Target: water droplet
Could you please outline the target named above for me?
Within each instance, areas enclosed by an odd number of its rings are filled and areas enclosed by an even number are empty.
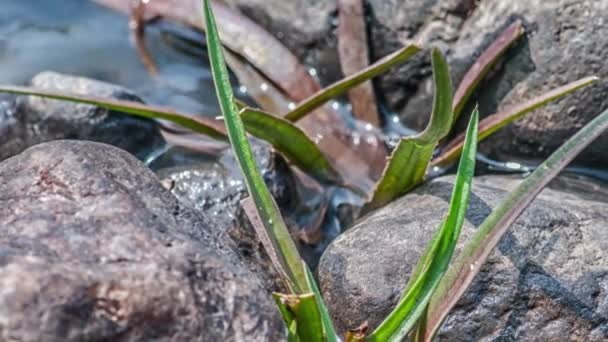
[[[373,129],[373,125],[369,123],[365,124],[365,130],[367,131],[371,131]]]
[[[319,144],[324,137],[322,134],[318,133],[317,133],[314,138],[314,142],[317,144]]]
[[[360,145],[361,139],[360,134],[356,133],[353,133],[352,135],[353,141],[353,145],[356,146]]]
[[[504,165],[508,168],[516,170],[520,170],[522,167],[523,166],[519,163],[515,162],[508,162]]]
[[[316,77],[318,73],[316,69],[312,68],[311,67],[308,71],[310,75],[314,77],[315,75]]]
[[[247,92],[248,91],[246,86],[242,85],[239,88],[239,92],[242,94],[246,94]]]
[[[398,116],[394,116],[392,119],[393,123],[399,123],[400,121]]]
[[[264,90],[264,92],[268,90],[269,88],[268,84],[266,83],[262,83],[260,87],[263,92]]]
[[[292,110],[296,108],[296,104],[292,102],[291,101],[288,105],[289,110]]]
[[[340,104],[338,102],[334,102],[332,103],[332,107],[334,110],[338,110],[340,108]]]

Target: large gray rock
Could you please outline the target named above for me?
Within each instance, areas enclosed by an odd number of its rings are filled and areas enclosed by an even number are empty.
[[[261,275],[264,281],[265,287],[277,290],[277,275],[251,224],[242,207],[240,201],[249,196],[247,188],[239,166],[232,151],[228,149],[217,162],[209,163],[195,163],[191,165],[162,169],[157,173],[170,188],[172,193],[185,205],[200,212],[214,220],[216,232],[230,237],[236,244],[239,250],[239,254],[243,256],[251,270]],[[285,212],[291,210],[294,204],[295,184],[287,165],[268,145],[256,141],[252,146],[255,159],[272,194],[280,208]]]
[[[39,97],[22,96],[17,98],[15,106],[4,105],[4,110],[0,109],[0,161],[17,154],[31,146],[44,142],[61,139],[70,139],[89,140],[107,143],[124,149],[141,158],[163,145],[164,141],[158,130],[158,126],[154,121],[130,116],[103,109],[95,106],[47,99]],[[75,94],[142,102],[133,92],[123,87],[90,79],[51,72],[41,72],[30,81],[33,87]]]
[[[127,152],[101,143],[69,141],[57,141],[36,146],[0,164],[0,340],[39,341],[91,341],[96,340],[129,341],[256,341],[280,339],[283,335],[282,323],[266,290],[240,260],[231,241],[215,230],[215,225],[199,213],[184,206],[160,184],[156,176]]]
[[[502,69],[482,85],[478,97],[481,111],[487,115],[513,105],[585,76],[595,75],[601,78],[596,85],[579,91],[572,95],[535,112],[507,128],[482,145],[486,151],[501,154],[543,158],[551,153],[585,124],[602,111],[608,109],[608,64],[604,62],[608,56],[608,27],[607,23],[608,1],[584,0],[561,0],[557,1],[527,0],[506,1],[488,0],[482,2],[463,27],[458,41],[451,47],[454,70],[457,75],[471,64],[471,57],[480,47],[489,44],[492,33],[507,25],[507,18],[522,18],[528,32],[526,41],[510,53]],[[605,164],[608,153],[608,132],[595,142],[580,158],[585,161]]]
[[[408,40],[416,40],[424,44],[438,46],[448,53],[454,82],[458,82],[480,53],[490,44],[505,27],[516,19],[522,19],[527,31],[527,39],[508,54],[502,67],[496,68],[482,85],[476,97],[479,102],[481,113],[488,115],[511,104],[519,103],[556,87],[589,75],[597,75],[602,79],[594,86],[538,111],[508,128],[495,138],[481,144],[485,151],[513,156],[545,157],[601,110],[608,108],[608,64],[603,62],[608,57],[608,26],[605,22],[608,9],[608,2],[595,0],[478,0],[368,0],[368,6],[372,59],[376,60],[400,47]],[[336,32],[336,0],[228,0],[276,35],[307,64],[320,69],[320,75],[327,81],[337,78]],[[432,104],[432,84],[430,62],[426,53],[380,78],[377,84],[381,96],[392,110],[398,112],[407,126],[420,129],[426,125]],[[604,134],[582,157],[588,162],[603,162],[608,149],[608,134]]]
[[[587,197],[589,186],[577,194],[553,190],[545,190],[525,212],[503,238],[471,286],[444,323],[438,338],[447,341],[535,340],[552,341],[572,340],[583,341],[602,341],[608,339],[608,230],[608,196],[600,191],[594,200]],[[356,327],[367,320],[373,328],[390,312],[398,300],[412,269],[446,213],[453,185],[453,177],[437,179],[374,213],[335,240],[322,257],[318,271],[322,291],[337,326],[341,331]],[[476,177],[469,210],[457,253],[476,228],[505,195],[504,188],[512,188],[515,183],[500,176]]]

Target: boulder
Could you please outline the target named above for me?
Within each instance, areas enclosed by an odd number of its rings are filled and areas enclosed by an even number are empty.
[[[215,224],[203,215],[184,206],[162,185],[154,174],[127,152],[102,143],[61,140],[35,146],[0,164],[0,321],[0,340],[39,341],[158,341],[275,340],[283,338],[283,326],[274,304],[256,276],[241,261],[232,242],[215,229]]]
[[[508,53],[501,64],[486,78],[473,100],[479,102],[481,114],[488,115],[515,103],[519,103],[556,87],[589,75],[598,75],[601,80],[595,85],[539,110],[505,129],[495,137],[482,144],[484,151],[507,157],[545,157],[603,109],[608,108],[608,64],[604,62],[608,49],[608,27],[605,15],[608,10],[608,2],[593,0],[515,0],[511,1],[495,0],[367,0],[371,58],[376,60],[402,46],[409,40],[416,40],[425,45],[438,46],[447,53],[454,83],[459,82],[476,58],[498,35],[501,31],[516,19],[522,19],[527,32],[526,39]],[[275,35],[308,65],[319,69],[319,74],[325,83],[341,76],[333,70],[338,69],[336,26],[339,16],[335,0],[228,0]],[[421,53],[417,58],[381,77],[376,82],[380,97],[392,111],[399,113],[404,124],[412,128],[421,129],[426,125],[432,105],[432,84],[430,62],[427,53]],[[580,159],[588,163],[604,162],[608,147],[608,134],[604,134]]]
[[[468,67],[479,50],[476,46],[487,46],[493,34],[508,23],[507,18],[519,18],[523,20],[527,31],[526,39],[508,54],[503,66],[481,86],[477,96],[481,112],[490,114],[586,76],[595,75],[600,77],[600,81],[561,100],[534,112],[503,130],[481,145],[484,151],[507,158],[511,156],[541,158],[548,156],[572,135],[602,111],[608,109],[608,65],[603,62],[608,56],[608,27],[605,13],[608,13],[608,2],[591,0],[527,1],[523,0],[509,1],[492,0],[482,1],[463,27],[458,41],[451,47],[455,74],[458,79],[464,66]],[[608,152],[608,133],[604,133],[580,158],[582,162],[606,165],[606,156]]]
[[[508,231],[483,267],[480,273],[444,323],[437,338],[442,341],[549,340],[602,341],[608,339],[608,234],[605,228],[608,223],[608,195],[600,190],[593,199],[587,195],[594,187],[572,187],[572,192],[567,193],[560,190],[545,190],[541,194]],[[368,216],[334,241],[322,256],[318,271],[320,286],[339,331],[358,326],[366,320],[373,329],[388,315],[397,302],[413,268],[446,214],[453,186],[453,176],[436,179]],[[490,212],[517,182],[503,176],[483,176],[475,179],[468,213],[456,254]]]
[[[19,96],[12,106],[5,104],[4,110],[0,107],[0,138],[0,161],[15,155],[31,146],[44,142],[61,139],[89,140],[107,143],[121,148],[141,158],[163,145],[164,141],[155,121],[126,115],[113,111],[109,111],[95,106],[30,96]],[[36,75],[31,81],[32,87],[75,94],[142,102],[133,92],[123,87],[91,79],[47,71]]]

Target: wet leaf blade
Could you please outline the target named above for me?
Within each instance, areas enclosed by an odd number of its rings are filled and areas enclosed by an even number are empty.
[[[307,278],[309,286],[312,290],[315,295],[317,302],[318,309],[320,313],[324,331],[326,338],[326,342],[338,342],[339,340],[338,336],[335,329],[332,321],[331,316],[324,301],[321,293],[315,280],[314,281],[314,276],[306,264],[303,262],[305,268],[307,273]]]
[[[338,0],[339,23],[338,28],[338,49],[341,68],[344,75],[347,76],[353,75],[369,66],[369,52],[367,32],[364,9],[363,0]],[[352,108],[353,115],[358,119],[370,123],[376,127],[380,127],[380,117],[378,111],[376,98],[371,81],[367,81],[347,92]]]
[[[323,181],[334,181],[338,179],[337,173],[323,153],[319,149],[315,143],[299,128],[292,123],[283,119],[261,111],[249,108],[245,108],[240,112],[240,116],[244,123],[249,133],[269,143],[292,163],[304,171]]]
[[[289,276],[286,280],[290,286],[291,290],[296,293],[303,293],[307,292],[306,274],[301,264],[299,254],[284,222],[277,205],[271,195],[255,162],[251,147],[246,135],[244,125],[237,111],[226,65],[224,61],[221,45],[211,5],[209,0],[203,0],[204,15],[207,32],[207,43],[212,73],[218,98],[231,144],[243,173],[248,190],[256,206],[260,218],[265,226],[268,237],[275,249],[283,268],[283,272]]]
[[[331,99],[341,95],[364,82],[369,80],[387,71],[393,67],[406,61],[421,50],[417,45],[411,44],[387,56],[363,70],[357,73],[343,79],[323,89],[300,103],[291,111],[285,115],[286,119],[293,122],[300,120],[305,116],[324,104]]]
[[[577,90],[587,86],[597,81],[598,77],[592,76],[578,80],[557,88],[548,92],[523,103],[487,117],[480,122],[479,139],[481,141],[485,139],[500,129],[517,120],[529,113],[569,94]],[[452,140],[445,148],[441,155],[431,162],[435,166],[445,166],[457,159],[461,152],[464,140],[464,135],[462,134]]]
[[[286,94],[295,101],[301,101],[320,89],[318,82],[314,79],[291,51],[276,38],[258,24],[238,11],[219,1],[212,1],[213,9],[218,15],[222,24],[218,28],[222,37],[222,43],[229,49],[245,58],[275,84],[279,86]]]
[[[319,85],[293,53],[276,38],[258,24],[237,10],[230,7],[222,1],[213,0],[211,3],[214,13],[219,20],[218,28],[222,44],[233,52],[243,57],[277,85],[295,101],[300,101],[312,95],[320,89]],[[146,2],[146,8],[145,19],[160,17],[204,30],[205,26],[199,10],[200,0],[156,0]],[[93,0],[97,3],[124,13],[130,13],[129,0]]]
[[[288,327],[288,334],[292,335],[292,339],[297,335],[297,341],[325,341],[325,337],[322,323],[315,296],[313,293],[309,293],[298,295],[288,295],[275,293],[273,296]]]
[[[440,326],[447,314],[451,310],[479,272],[491,252],[508,229],[549,182],[555,177],[586,147],[608,129],[608,109],[586,125],[556,151],[499,204],[480,226],[475,234],[465,246],[461,254],[450,268],[432,298],[429,308],[427,329],[425,336],[426,341],[430,340]]]
[[[432,295],[448,267],[456,246],[464,222],[469,200],[474,172],[477,141],[478,120],[479,114],[475,109],[469,124],[464,152],[461,159],[452,196],[448,215],[433,239],[429,244],[425,253],[421,258],[403,295],[396,307],[391,313],[369,337],[369,341],[401,341],[414,329],[424,313]]]
[[[206,135],[210,137],[222,140],[227,140],[225,130],[221,123],[213,120],[202,118],[187,114],[179,113],[170,109],[142,104],[137,102],[111,99],[84,95],[70,94],[66,94],[56,91],[40,89],[29,87],[8,86],[0,85],[0,92],[12,93],[22,95],[30,95],[79,103],[94,105],[99,107],[149,119],[160,119],[174,122],[195,132]]]
[[[225,59],[230,69],[235,75],[241,85],[245,88],[247,96],[251,97],[257,104],[267,112],[274,113],[285,113],[289,111],[289,106],[293,102],[264,75],[248,63],[240,56],[226,49]],[[262,88],[263,83],[267,86]]]
[[[376,186],[372,199],[366,206],[366,211],[378,208],[398,197],[422,182],[434,150],[440,140],[446,136],[450,131],[452,119],[452,87],[447,62],[438,49],[433,49],[432,53],[433,75],[435,87],[434,104],[430,121],[426,129],[417,136],[403,139],[394,150],[386,166],[382,177]]]
[[[487,74],[495,64],[499,58],[503,56],[506,52],[524,33],[524,29],[520,20],[517,20],[501,33],[497,39],[489,46],[468,70],[458,87],[454,96],[454,122],[457,120],[468,100],[479,83]]]
[[[325,336],[323,326],[323,324],[317,303],[316,296],[312,293],[308,294],[299,295],[299,305],[295,308],[293,308],[298,325],[298,335],[301,341],[325,341]]]
[[[287,330],[288,338],[288,342],[298,342],[299,338],[297,332],[298,327],[297,322],[294,315],[284,301],[284,295],[279,293],[273,293],[273,298],[285,323]]]

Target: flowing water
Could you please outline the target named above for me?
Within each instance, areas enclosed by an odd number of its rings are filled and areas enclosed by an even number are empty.
[[[148,45],[159,67],[160,77],[151,77],[144,67],[130,39],[127,17],[101,7],[87,0],[2,0],[0,7],[0,82],[7,84],[24,84],[36,74],[42,71],[49,70],[83,76],[126,86],[134,91],[149,103],[169,106],[186,111],[215,116],[218,112],[210,72],[205,59],[183,53],[171,47],[164,31],[153,25],[146,32]]]

